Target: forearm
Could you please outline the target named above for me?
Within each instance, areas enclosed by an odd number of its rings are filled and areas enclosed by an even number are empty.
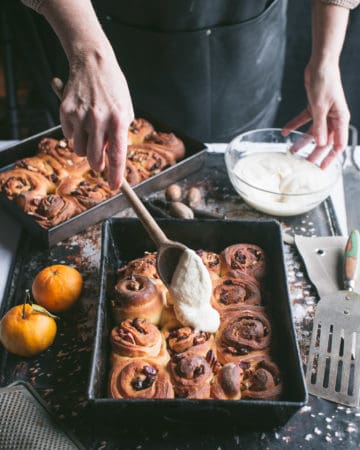
[[[340,56],[344,41],[346,32],[349,14],[349,10],[343,7],[325,3],[319,0],[313,0],[312,5],[312,50],[310,64],[319,68],[331,65],[338,65]]]
[[[90,0],[22,0],[27,4],[31,6],[45,17],[57,35],[71,64],[75,64],[79,60],[93,57],[100,58],[103,53],[112,51],[111,47],[104,33],[98,20]]]

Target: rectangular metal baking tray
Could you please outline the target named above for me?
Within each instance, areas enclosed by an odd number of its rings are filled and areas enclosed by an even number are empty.
[[[6,196],[0,193],[0,203],[4,208],[17,218],[33,237],[38,240],[41,245],[48,248],[65,239],[78,233],[91,225],[109,217],[120,211],[129,205],[123,195],[120,193],[64,222],[48,229],[43,228],[29,215],[25,213],[13,202],[7,199]],[[205,144],[186,136],[184,133],[156,120],[156,119],[141,111],[137,111],[136,116],[146,118],[152,123],[157,131],[173,132],[184,141],[186,151],[185,158],[176,164],[178,168],[176,175],[172,176],[172,169],[176,166],[171,167],[152,177],[138,184],[135,189],[139,195],[145,195],[157,189],[161,189],[168,185],[170,182],[175,181],[179,173],[187,172],[189,165],[188,159],[201,152],[206,148]],[[63,137],[61,127],[57,126],[35,135],[24,140],[0,153],[0,171],[10,169],[17,160],[34,155],[36,151],[39,141],[44,137],[49,137],[57,139]],[[196,161],[193,165],[196,171]]]
[[[123,263],[143,255],[145,251],[154,251],[154,246],[137,219],[122,219],[112,218],[103,223],[102,248],[100,274],[100,289],[95,338],[88,392],[90,411],[95,418],[125,422],[138,421],[142,423],[161,420],[184,423],[231,423],[240,428],[253,429],[266,429],[285,424],[290,417],[307,402],[307,395],[293,323],[289,298],[280,223],[274,220],[200,220],[160,219],[158,222],[169,238],[182,242],[192,248],[202,248],[218,252],[232,244],[242,242],[256,243],[262,247],[268,256],[270,272],[267,279],[270,296],[268,310],[273,326],[276,359],[284,375],[286,387],[283,401],[257,401],[251,400],[231,401],[176,399],[171,400],[155,399],[107,399],[107,386],[109,367],[109,334],[112,326],[109,301],[115,281],[116,269]]]

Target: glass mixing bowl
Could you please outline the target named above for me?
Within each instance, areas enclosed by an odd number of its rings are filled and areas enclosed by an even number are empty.
[[[225,162],[230,180],[234,188],[247,204],[260,211],[274,216],[292,216],[302,214],[316,207],[328,196],[341,175],[342,167],[340,160],[336,157],[330,165],[325,169],[320,168],[321,161],[314,163],[307,161],[307,157],[316,147],[314,139],[309,135],[295,131],[286,136],[282,136],[281,129],[269,128],[246,132],[233,139],[228,145],[225,151]],[[297,152],[293,153],[294,148],[298,148]]]

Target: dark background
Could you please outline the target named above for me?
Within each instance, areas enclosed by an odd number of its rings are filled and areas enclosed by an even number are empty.
[[[22,5],[19,0],[2,0],[0,8],[1,12],[0,83],[0,140],[26,137],[48,128],[58,123],[58,101],[52,92],[49,83],[53,75],[65,76],[67,65],[56,37],[43,18]],[[306,104],[306,100],[303,82],[303,73],[310,54],[311,39],[310,24],[310,0],[289,0],[288,10],[287,53],[282,92],[282,98],[275,126],[281,126],[303,109]],[[350,20],[346,42],[342,53],[341,64],[344,88],[352,117],[351,123],[360,129],[360,93],[358,87],[360,80],[360,7],[351,12]]]

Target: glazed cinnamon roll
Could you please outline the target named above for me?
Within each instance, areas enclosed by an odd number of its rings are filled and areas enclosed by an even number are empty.
[[[76,154],[73,150],[71,141],[64,138],[59,140],[54,139],[50,138],[44,138],[39,142],[39,147],[38,154],[47,154],[51,156],[57,160],[68,173],[80,176],[91,170],[89,165],[86,157],[81,157]]]
[[[77,200],[69,196],[60,196],[55,194],[51,194],[41,198],[29,200],[24,194],[21,194],[17,197],[16,202],[24,211],[33,216],[38,224],[44,228],[48,229],[82,212],[84,209],[77,201]]]
[[[228,362],[235,362],[240,360],[242,356],[247,355],[251,352],[259,350],[266,350],[270,347],[271,333],[271,326],[263,307],[244,307],[236,311],[232,311],[224,316],[219,329],[216,335],[217,353],[219,361],[224,364]]]
[[[152,124],[143,118],[135,118],[129,127],[128,134],[128,145],[139,144],[143,143],[146,138],[155,130]]]
[[[21,168],[36,172],[41,174],[51,181],[55,183],[64,178],[68,176],[69,174],[59,162],[54,158],[50,155],[46,154],[39,154],[39,155],[31,157],[21,159],[20,161],[16,162],[15,166]]]
[[[228,274],[235,277],[239,274],[244,273],[253,277],[258,280],[260,280],[265,276],[266,270],[266,264],[264,251],[259,246],[252,244],[236,244],[226,248],[222,253],[223,261],[223,274]]]
[[[243,358],[239,363],[240,368],[243,370],[242,388],[242,398],[253,399],[276,400],[282,397],[283,386],[281,373],[275,362],[270,359],[269,356],[261,352],[257,352],[254,354]]]
[[[99,178],[89,176],[86,178],[80,176],[78,177],[67,177],[61,181],[56,189],[56,193],[59,195],[70,195],[77,199],[77,201],[87,209],[96,205],[111,197],[115,192],[111,190],[107,182]]]
[[[163,301],[162,296],[155,284],[151,279],[140,275],[134,275],[129,278],[124,278],[119,280],[115,287],[115,297],[112,302],[112,306],[114,318],[117,324],[128,318],[131,319],[139,318],[148,320],[156,325],[159,323],[160,318],[163,305]]]
[[[239,364],[232,362],[226,364],[217,372],[211,385],[211,398],[215,399],[226,400],[237,400],[241,399],[242,395],[241,390],[242,382],[244,373]]]
[[[205,358],[199,355],[190,353],[186,353],[172,358],[168,364],[171,378],[176,396],[182,398],[205,399],[209,398],[210,394],[210,385],[213,375],[211,368]]]
[[[175,164],[175,159],[171,153],[162,149],[155,149],[149,144],[139,144],[137,145],[132,145],[128,146],[127,156],[130,161],[138,170],[142,180],[146,179],[158,173],[164,169],[170,166]]]
[[[109,385],[109,396],[112,398],[174,398],[174,391],[169,376],[164,367],[157,364],[153,361],[145,359],[129,359],[115,365],[110,372]]]
[[[0,190],[8,199],[13,200],[20,194],[22,194],[30,200],[35,198],[39,198],[48,194],[54,192],[55,188],[54,184],[41,174],[28,170],[20,168],[17,168],[0,173]]]
[[[174,134],[170,133],[160,132],[155,131],[148,135],[143,142],[147,143],[159,145],[159,147],[171,152],[176,160],[183,158],[185,154],[185,147],[183,141]]]
[[[248,276],[245,274],[238,274],[237,278],[231,277],[222,277],[213,282],[213,294],[211,300],[212,305],[221,315],[227,311],[235,310],[248,305],[261,305],[261,294],[258,285],[253,278]]]
[[[212,334],[201,331],[195,331],[191,327],[179,325],[181,326],[169,327],[164,327],[162,331],[165,338],[168,351],[172,356],[186,352],[194,353],[204,357],[206,356],[210,349],[215,349],[214,338]]]
[[[214,252],[208,251],[207,251],[200,249],[201,250],[196,250],[196,252],[201,258],[208,270],[210,274],[212,280],[214,281],[221,276],[221,259],[220,255]]]
[[[134,318],[136,319],[127,319],[111,330],[112,363],[115,364],[129,358],[144,357],[150,359],[156,360],[158,364],[166,365],[169,359],[169,355],[166,349],[165,341],[159,329],[153,324],[145,319]]]

